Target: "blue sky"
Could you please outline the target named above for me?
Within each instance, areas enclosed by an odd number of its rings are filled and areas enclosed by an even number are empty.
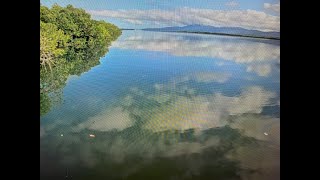
[[[279,0],[41,0],[41,3],[46,6],[50,7],[55,3],[64,6],[71,4],[76,7],[85,9],[95,19],[102,19],[113,23],[123,28],[138,28],[153,27],[176,26],[181,26],[191,24],[202,24],[204,25],[242,27],[249,29],[256,29],[266,31],[280,31],[280,4]]]

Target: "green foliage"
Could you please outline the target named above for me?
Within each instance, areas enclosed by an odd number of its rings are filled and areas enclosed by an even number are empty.
[[[46,114],[50,109],[51,105],[51,101],[47,94],[40,93],[40,115]]]
[[[40,6],[40,21],[45,23],[54,22],[56,18],[54,14],[49,8],[44,6]]]
[[[84,72],[88,71],[92,67],[98,65],[100,57],[104,55],[108,50],[108,46],[121,35],[121,30],[115,25],[102,21],[98,21],[91,19],[91,16],[82,9],[75,8],[71,5],[64,7],[55,4],[50,8],[40,5],[40,84],[41,106],[50,107],[51,103],[48,94],[58,91],[64,87],[67,79],[71,75],[79,75]],[[44,114],[49,108],[41,108],[41,114]]]
[[[54,64],[56,58],[57,58],[65,54],[67,45],[67,43],[70,38],[69,36],[65,35],[63,31],[58,29],[54,24],[50,23],[45,23],[41,21],[40,22],[40,65],[42,65],[42,67],[46,69],[48,65],[51,71],[52,69],[52,64]]]

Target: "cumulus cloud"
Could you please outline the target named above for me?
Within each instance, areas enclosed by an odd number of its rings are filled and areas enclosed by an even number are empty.
[[[88,10],[87,12],[94,16],[106,17],[111,18],[115,18],[131,23],[136,23],[149,22],[158,23],[166,25],[184,25],[197,24],[218,26],[233,27],[241,27],[249,29],[254,29],[264,31],[280,31],[280,17],[275,16],[267,14],[266,13],[254,10],[228,10],[230,11],[223,10],[201,9],[185,7],[172,10],[161,10],[157,9],[145,10]]]
[[[219,61],[221,62],[216,62],[217,66],[224,66],[225,64],[226,63]]]
[[[168,83],[165,87],[163,84],[155,84],[155,88],[158,90],[164,89],[169,87],[171,88],[178,84],[183,83],[189,81],[194,81],[200,83],[211,83],[213,82],[224,83],[230,79],[232,75],[231,73],[227,72],[196,72],[194,73],[178,77],[173,78],[170,83],[172,83],[171,86]]]
[[[175,102],[169,105],[166,105],[156,110],[151,115],[149,121],[144,124],[143,128],[148,129],[154,132],[158,132],[170,130],[177,130],[182,131],[190,129],[198,129],[203,130],[215,127],[220,127],[226,125],[227,122],[221,121],[222,112],[218,111],[210,110],[209,107],[209,103],[206,99],[202,98],[195,98],[191,100],[187,98],[183,97],[178,97]]]
[[[254,65],[249,65],[247,68],[247,72],[254,72],[260,76],[266,77],[271,73],[272,69],[270,64],[252,64]]]
[[[235,39],[226,37],[187,35],[180,34],[145,32],[139,32],[139,31],[120,39],[113,44],[113,47],[123,49],[143,50],[164,52],[176,56],[206,57],[223,59],[224,61],[219,61],[219,66],[223,65],[226,61],[230,61],[247,65],[247,72],[253,72],[260,76],[264,76],[265,77],[270,75],[273,69],[276,69],[276,63],[280,63],[280,46],[272,43],[266,43],[266,41],[256,41],[241,39]],[[207,75],[199,75],[203,77]]]
[[[227,81],[231,76],[231,74],[230,73],[226,73],[208,72],[202,72],[194,74],[193,74],[185,78],[192,80],[195,80],[197,82],[201,82],[205,83],[214,82],[223,83]]]
[[[225,5],[231,7],[236,7],[240,4],[238,2],[234,1],[228,1],[230,2],[226,2]]]
[[[223,83],[227,81],[231,76],[231,74],[225,73],[199,73],[201,74],[196,74],[194,77],[197,82],[216,82]]]
[[[166,52],[176,56],[185,56],[206,57],[219,58],[240,63],[253,63],[271,61],[275,61],[280,59],[280,46],[257,41],[233,40],[226,37],[208,37],[210,36],[201,37],[190,35],[177,35],[156,33],[136,32],[136,33],[118,41],[113,44],[113,47],[125,49],[145,50]],[[190,41],[188,38],[196,38]]]
[[[139,20],[127,19],[126,21],[132,24],[141,25],[143,24],[143,22]]]
[[[158,132],[170,130],[178,130],[182,131],[190,129],[197,129],[202,130],[219,127],[227,125],[226,118],[231,115],[236,116],[248,113],[258,114],[261,113],[264,106],[271,104],[271,99],[276,97],[276,94],[265,90],[257,85],[246,89],[238,96],[226,96],[220,93],[216,93],[210,96],[195,96],[192,98],[181,97],[181,96],[176,97],[174,102],[156,109],[148,118],[148,122],[145,123],[143,127],[154,132]]]
[[[276,4],[264,3],[264,5],[263,6],[265,10],[277,13],[280,13],[280,2]]]
[[[129,117],[129,113],[121,108],[117,107],[112,109],[107,109],[103,111],[97,115],[88,119],[88,120],[82,123],[81,123],[76,127],[74,129],[75,132],[85,129],[100,131],[122,130],[127,128],[133,125],[133,120]]]
[[[142,167],[158,157],[171,158],[182,156],[192,157],[188,155],[204,153],[208,148],[220,146],[222,142],[219,136],[210,134],[200,133],[206,129],[228,125],[234,129],[239,129],[246,136],[253,137],[257,139],[275,143],[277,145],[279,141],[279,124],[275,118],[263,118],[258,115],[262,110],[263,107],[271,103],[271,99],[274,98],[274,93],[267,91],[261,87],[255,86],[244,89],[239,95],[233,96],[227,96],[220,93],[216,93],[206,96],[193,96],[188,98],[174,94],[169,94],[165,92],[166,84],[155,84],[155,89],[167,97],[161,97],[166,100],[159,100],[161,105],[155,108],[140,109],[140,118],[143,119],[141,126],[128,129],[122,133],[116,132],[111,134],[107,132],[114,129],[119,130],[124,130],[128,127],[133,126],[133,122],[129,117],[129,113],[133,113],[130,109],[138,103],[143,102],[147,104],[150,97],[138,88],[130,88],[130,94],[126,95],[120,103],[127,108],[116,107],[108,109],[82,123],[74,128],[79,131],[83,129],[89,129],[95,131],[100,131],[96,138],[89,138],[87,134],[79,133],[65,133],[64,137],[59,137],[52,144],[57,148],[51,148],[60,153],[62,163],[69,165],[74,164],[81,164],[89,167],[93,167],[103,161],[111,164],[116,163],[127,163],[131,157],[139,157],[143,162],[136,166],[138,172],[141,165]],[[263,173],[275,171],[264,170],[263,168],[277,168],[276,159],[273,159],[279,150],[265,151],[256,147],[243,147],[239,145],[229,154],[228,158],[234,161],[240,161],[241,165],[244,169],[263,169]],[[240,176],[259,179],[261,174],[246,174],[244,173]],[[231,115],[239,116],[232,119],[232,122],[225,120]],[[127,174],[133,173],[131,170],[122,170]],[[168,97],[175,100],[169,103],[166,99]],[[253,157],[249,157],[249,149],[253,153]],[[137,97],[144,97],[147,99],[139,99],[137,102]],[[268,132],[268,136],[263,135],[263,132]],[[255,114],[257,115],[244,115],[247,113]],[[189,129],[196,129],[193,131],[185,131]],[[263,157],[257,155],[263,152]],[[244,150],[248,154],[241,154]],[[184,89],[183,85],[178,87]],[[261,162],[251,162],[256,160]],[[192,164],[196,163],[191,160]]]
[[[240,95],[241,96],[234,96],[236,97],[222,95],[221,93],[217,93],[212,97],[212,101],[214,101],[213,107],[216,109],[220,109],[221,111],[225,111],[230,115],[240,115],[246,113],[254,113],[258,114],[262,112],[263,107],[268,105],[271,104],[271,99],[276,97],[276,94],[272,92],[264,90],[264,89],[258,86],[253,86],[244,90]]]

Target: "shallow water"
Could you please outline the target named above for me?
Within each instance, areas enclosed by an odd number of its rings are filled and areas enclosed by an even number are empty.
[[[100,64],[79,76],[70,76],[63,90],[61,103],[51,108],[50,112],[41,117],[40,138],[41,179],[71,178],[76,179],[273,179],[280,179],[280,41],[207,35],[137,31],[124,31],[122,36],[113,43],[108,53],[100,60]]]

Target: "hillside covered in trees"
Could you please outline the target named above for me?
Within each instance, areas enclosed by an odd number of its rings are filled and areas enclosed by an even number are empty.
[[[78,75],[89,70],[90,68],[99,64],[99,59],[106,54],[112,41],[116,40],[121,34],[121,30],[116,26],[110,23],[103,21],[98,21],[91,19],[91,16],[82,9],[76,8],[71,5],[64,7],[58,5],[54,5],[50,8],[40,5],[40,107],[40,113],[44,114],[49,111],[52,104],[52,100],[53,94],[63,88],[67,79],[71,75]]]

